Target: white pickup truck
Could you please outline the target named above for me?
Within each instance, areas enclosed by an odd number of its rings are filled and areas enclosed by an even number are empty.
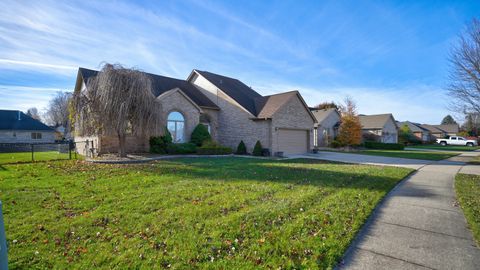
[[[437,139],[436,142],[441,145],[443,146],[450,145],[472,146],[471,147],[478,145],[476,140],[468,140],[462,137],[454,136],[450,136],[449,138],[443,139]]]

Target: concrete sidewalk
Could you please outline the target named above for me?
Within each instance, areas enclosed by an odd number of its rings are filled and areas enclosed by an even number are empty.
[[[308,154],[304,155],[292,156],[289,158],[309,158],[348,163],[354,163],[374,165],[404,167],[413,169],[417,170],[426,165],[434,162],[427,160],[412,159],[398,158],[392,157],[376,156],[357,154],[341,153],[337,152],[321,151],[316,154]]]
[[[457,204],[454,189],[454,177],[464,164],[456,158],[432,163],[421,168],[390,192],[365,224],[348,250],[338,268],[343,269],[480,269],[480,250],[473,239],[472,234],[468,228],[462,211]]]

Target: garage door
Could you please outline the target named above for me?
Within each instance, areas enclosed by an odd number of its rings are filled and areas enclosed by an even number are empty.
[[[278,146],[280,152],[284,152],[285,155],[300,154],[305,154],[308,150],[308,131],[303,130],[299,130],[279,129],[278,134]]]

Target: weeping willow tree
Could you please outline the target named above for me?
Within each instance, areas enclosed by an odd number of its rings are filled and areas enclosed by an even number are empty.
[[[144,73],[135,69],[126,68],[118,64],[113,64],[105,63],[101,70],[96,76],[89,78],[85,89],[75,92],[72,101],[72,118],[75,122],[75,129],[78,135],[83,136],[102,135],[118,137],[118,150],[119,156],[126,157],[126,137],[130,134],[143,137],[147,134],[153,134],[159,132],[159,106],[152,92],[152,83],[150,78]]]

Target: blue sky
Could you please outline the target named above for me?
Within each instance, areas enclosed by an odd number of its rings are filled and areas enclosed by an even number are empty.
[[[357,101],[360,113],[368,114],[392,112],[397,120],[437,123],[449,112],[446,107],[448,99],[443,92],[447,82],[449,49],[465,26],[475,16],[480,17],[480,1],[200,1],[194,0],[180,1],[17,1],[1,0],[0,8],[0,109],[25,109],[34,106],[42,110],[56,91],[73,91],[78,66],[96,69],[104,61],[134,66],[148,72],[185,79],[193,68],[205,70],[240,79],[263,95],[298,89],[310,106],[323,101],[341,101],[347,94]]]

